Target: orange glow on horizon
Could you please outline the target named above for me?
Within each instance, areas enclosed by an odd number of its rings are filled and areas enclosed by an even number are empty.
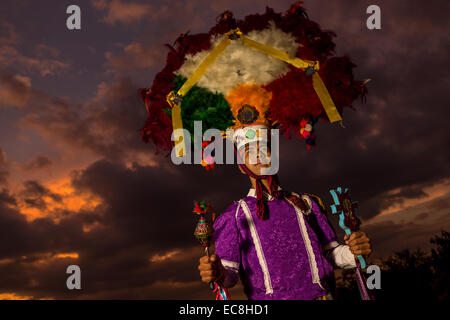
[[[46,253],[35,254],[31,256],[22,256],[20,262],[23,263],[31,264],[35,266],[44,265],[50,264],[54,262],[58,259],[78,259],[80,255],[76,252],[64,252],[60,253],[48,252]]]
[[[49,189],[51,193],[61,196],[61,201],[57,201],[49,196],[45,196],[41,199],[45,202],[46,209],[40,209],[26,206],[24,199],[19,199],[19,208],[21,213],[26,216],[27,221],[32,221],[38,218],[50,217],[57,223],[59,220],[55,213],[59,211],[65,210],[76,213],[82,210],[92,210],[102,203],[101,199],[91,194],[77,192],[70,184],[70,178],[64,178],[57,181],[45,184],[45,187]]]
[[[79,258],[79,254],[75,252],[73,253],[63,253],[57,254],[53,257],[58,258],[64,259],[65,258],[77,259]]]
[[[0,300],[31,300],[35,298],[32,296],[21,296],[14,293],[0,293]]]

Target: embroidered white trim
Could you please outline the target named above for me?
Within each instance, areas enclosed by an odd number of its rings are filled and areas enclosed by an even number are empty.
[[[265,191],[263,191],[263,198],[270,201],[273,200],[273,197]],[[247,196],[256,197],[256,189],[251,188],[248,193]]]
[[[265,191],[263,191],[263,198],[270,201],[274,199],[272,195],[271,195]],[[251,188],[248,193],[247,196],[256,197],[256,190],[257,189]],[[278,187],[278,190],[281,190],[281,187]]]
[[[308,255],[313,283],[317,284],[323,289],[324,289],[320,282],[319,272],[317,266],[314,253],[304,220],[303,213],[298,207],[293,204],[290,200],[286,199],[294,208],[296,212],[297,218],[299,225],[302,237],[305,244],[306,250]]]
[[[306,201],[308,208],[309,209],[305,212],[302,212],[306,215],[310,214],[312,209],[312,205],[311,200],[308,196],[304,195],[301,198]]]
[[[231,268],[234,270],[232,271],[238,271],[234,269],[239,269],[239,263],[227,260],[221,259],[221,262],[224,267]]]
[[[273,290],[269,273],[266,260],[264,255],[258,234],[252,217],[249,209],[245,201],[241,200],[240,202],[244,211],[251,233],[251,234],[258,258],[264,277],[264,281],[266,290],[266,294],[272,294]]]

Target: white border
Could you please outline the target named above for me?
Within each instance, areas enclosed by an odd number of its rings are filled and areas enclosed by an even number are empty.
[[[320,282],[320,278],[315,257],[309,236],[307,230],[306,226],[304,221],[303,212],[289,200],[286,197],[286,199],[295,209],[300,230],[306,249],[310,266],[312,278],[312,282],[317,284],[323,289],[324,289]]]
[[[245,201],[241,200],[240,199],[240,203],[243,209],[246,216],[247,221],[250,228],[252,238],[254,243],[258,258],[264,277],[264,282],[266,290],[266,294],[272,294],[273,292],[270,276],[266,260],[262,248],[258,234],[252,217],[249,209]]]

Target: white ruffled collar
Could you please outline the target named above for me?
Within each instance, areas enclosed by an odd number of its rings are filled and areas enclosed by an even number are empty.
[[[270,201],[274,199],[274,197],[267,192],[265,191],[263,191],[263,198],[264,200],[268,200]],[[254,197],[256,198],[256,189],[252,188],[250,188],[248,193],[247,196]],[[279,185],[278,190],[282,190],[282,189]]]

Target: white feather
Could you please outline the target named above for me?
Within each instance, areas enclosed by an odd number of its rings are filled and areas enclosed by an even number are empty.
[[[208,69],[204,75],[198,80],[197,85],[208,89],[213,92],[218,91],[225,95],[238,84],[243,83],[254,83],[260,85],[266,85],[289,71],[288,65],[284,62],[253,49],[246,47],[238,39],[231,42],[224,51]],[[276,28],[275,24],[271,20],[269,27],[263,30],[249,32],[246,36],[253,40],[288,53],[291,57],[295,56],[299,44],[295,41],[295,37]],[[224,35],[211,37],[211,50],[205,50],[194,55],[186,55],[185,62],[174,74],[179,74],[187,78],[191,75],[205,58],[224,37]]]

